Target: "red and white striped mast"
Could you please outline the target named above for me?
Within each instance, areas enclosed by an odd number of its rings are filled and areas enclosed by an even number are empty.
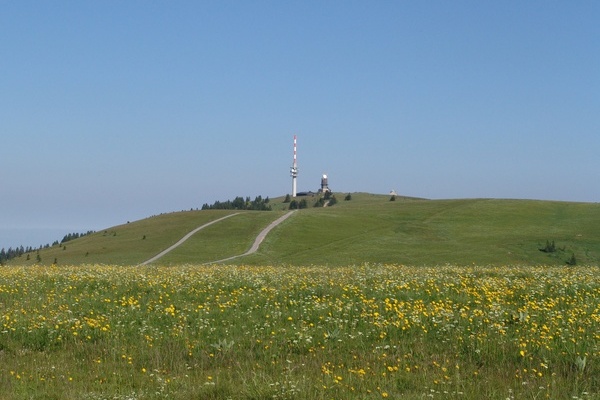
[[[292,166],[290,170],[292,179],[292,197],[296,197],[297,191],[297,178],[298,174],[297,161],[297,147],[296,149],[297,140],[296,135],[294,135],[293,140],[293,162]]]

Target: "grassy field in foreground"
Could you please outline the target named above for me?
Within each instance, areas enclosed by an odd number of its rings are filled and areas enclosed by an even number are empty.
[[[230,261],[241,265],[317,265],[340,266],[369,262],[432,266],[448,264],[467,265],[565,265],[574,254],[578,265],[600,265],[600,204],[521,200],[474,199],[444,200],[423,200],[398,197],[394,202],[388,196],[354,193],[351,201],[343,201],[344,194],[337,194],[338,202],[334,207],[311,207],[300,210],[270,233],[256,254]],[[13,265],[53,264],[68,265],[97,263],[131,265],[143,262],[171,245],[190,231],[207,222],[235,211],[210,211],[169,213],[107,229],[42,251],[10,260]],[[243,253],[250,247],[259,231],[281,215],[287,206],[281,199],[272,199],[270,204],[278,211],[246,211],[199,232],[181,247],[159,260],[160,264],[178,265],[204,263]],[[556,251],[551,253],[541,252],[547,241],[556,243]],[[318,198],[308,197],[309,205]]]
[[[596,267],[411,267],[387,265],[367,265],[352,267],[304,267],[290,268],[212,265],[177,267],[129,267],[107,266],[69,267],[7,267],[0,269],[0,306],[3,314],[0,336],[0,391],[2,399],[334,399],[429,398],[462,399],[600,399],[600,269]]]

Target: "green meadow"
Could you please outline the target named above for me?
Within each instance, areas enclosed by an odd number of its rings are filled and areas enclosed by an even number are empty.
[[[490,199],[432,200],[354,193],[348,202],[338,193],[335,206],[310,207],[318,198],[307,198],[308,208],[299,209],[269,233],[256,253],[221,263],[215,261],[245,253],[265,227],[289,211],[283,198],[271,199],[272,211],[207,210],[167,213],[113,227],[12,259],[0,269],[0,400],[108,399],[114,400],[195,399],[251,400],[271,399],[502,399],[600,399],[600,270],[600,204]],[[174,244],[195,228],[231,215],[195,233],[186,242],[149,265],[139,265]]]
[[[600,256],[600,205],[595,203],[577,203],[548,201],[480,199],[431,200],[398,197],[395,202],[389,196],[353,193],[351,201],[344,201],[345,194],[337,193],[338,203],[331,207],[310,207],[316,198],[308,198],[309,208],[300,210],[269,234],[257,253],[227,262],[242,265],[319,265],[340,266],[366,263],[390,263],[412,265],[513,265],[517,264],[540,265],[565,265],[574,254],[577,264],[598,264]],[[62,265],[97,264],[137,265],[166,249],[196,227],[236,211],[207,210],[169,213],[105,229],[88,236],[46,249],[34,254],[24,255],[11,261],[15,265]],[[246,211],[200,231],[180,247],[156,262],[162,265],[176,265],[205,263],[244,253],[252,244],[258,232],[284,213],[288,205],[281,198],[270,201],[274,211]],[[556,250],[550,253],[540,251],[549,242],[555,242]]]
[[[366,264],[361,266],[333,267],[229,266],[219,265],[166,267],[162,266],[125,267],[100,265],[74,266],[3,267],[0,271],[0,304],[2,311],[0,338],[0,398],[8,400],[153,399],[265,399],[459,399],[600,399],[600,284],[598,267],[458,266],[420,267]]]

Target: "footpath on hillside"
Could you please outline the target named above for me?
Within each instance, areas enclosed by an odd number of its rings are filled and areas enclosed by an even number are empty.
[[[219,260],[208,262],[201,265],[223,262],[255,253],[258,249],[261,243],[269,232],[278,225],[290,216],[295,211],[290,211],[271,223],[259,233],[250,249],[245,253]],[[199,231],[211,225],[241,213],[234,213],[207,223],[193,230],[187,234],[177,242],[155,256],[139,264],[141,266],[149,264],[156,261],[165,255],[178,247]]]
[[[209,262],[201,264],[204,265],[225,262],[234,259],[249,255],[255,253],[266,236],[270,231],[285,220],[295,212],[295,209],[287,213],[274,221],[263,230],[259,233],[250,249],[246,252],[242,254],[234,256],[219,260]]]

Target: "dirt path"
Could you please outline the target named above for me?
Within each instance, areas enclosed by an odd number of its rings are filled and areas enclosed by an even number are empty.
[[[222,262],[241,257],[254,253],[257,251],[261,243],[270,231],[290,216],[295,211],[291,211],[274,221],[259,233],[250,249],[243,254],[205,263],[203,265]],[[235,213],[212,221],[201,226],[193,230],[187,234],[177,242],[155,256],[139,264],[141,266],[146,265],[155,261],[176,248],[182,244],[193,235],[204,228],[228,218],[239,214],[241,213]]]
[[[270,231],[285,220],[292,215],[296,211],[292,210],[294,211],[290,211],[281,217],[274,221],[263,230],[259,233],[250,249],[246,252],[242,254],[234,256],[219,260],[209,262],[202,265],[204,265],[225,262],[237,258],[249,255],[255,253],[266,236]]]
[[[193,230],[187,234],[181,239],[173,245],[161,252],[155,256],[139,264],[140,266],[148,264],[153,262],[157,260],[166,254],[173,250],[179,246],[187,240],[193,235],[204,228],[228,218],[240,214],[238,213],[234,213],[218,219],[214,220],[199,227]]]

